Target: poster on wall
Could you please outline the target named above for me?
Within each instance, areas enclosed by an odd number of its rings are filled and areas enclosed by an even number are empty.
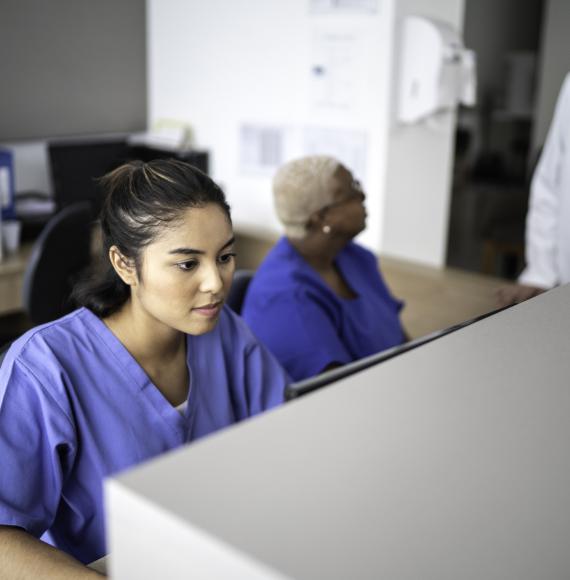
[[[252,124],[244,124],[240,126],[239,135],[239,150],[240,168],[243,173],[265,174],[272,174],[284,161],[285,137],[285,131],[282,127]]]
[[[380,0],[309,0],[309,14],[326,14],[339,12],[377,13],[379,9],[379,4]]]
[[[310,155],[316,154],[329,155],[341,161],[359,180],[364,181],[366,175],[367,145],[368,137],[366,132],[359,130],[341,129],[321,127],[305,127],[303,131],[303,155]]]
[[[312,41],[309,86],[309,104],[312,112],[352,113],[358,111],[363,97],[368,90],[369,76],[369,55],[370,47],[373,43],[371,37],[372,32],[366,28],[344,29],[329,29],[314,30]]]

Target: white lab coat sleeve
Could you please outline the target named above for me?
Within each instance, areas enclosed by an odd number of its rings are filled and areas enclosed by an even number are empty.
[[[562,195],[570,195],[567,187],[563,188],[561,182],[561,167],[564,157],[564,149],[570,127],[570,74],[567,74],[558,98],[554,114],[541,157],[532,178],[529,205],[526,224],[526,267],[519,278],[519,283],[545,288],[550,288],[560,283],[560,274],[558,264],[559,243],[561,238],[559,230],[561,226],[559,220]]]

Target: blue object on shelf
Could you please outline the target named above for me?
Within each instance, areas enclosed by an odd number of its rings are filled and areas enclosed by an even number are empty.
[[[0,149],[0,200],[1,216],[3,220],[8,219],[13,219],[16,217],[15,210],[15,195],[13,159],[12,152],[5,149]]]

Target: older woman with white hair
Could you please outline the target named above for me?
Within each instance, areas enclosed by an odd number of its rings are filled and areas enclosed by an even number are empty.
[[[365,228],[366,214],[363,189],[349,170],[333,158],[325,156],[309,156],[287,163],[277,173],[273,182],[274,201],[277,213],[284,227],[285,235],[270,252],[256,273],[247,293],[242,315],[255,334],[275,355],[294,380],[300,380],[402,343],[406,339],[398,316],[403,304],[391,295],[379,272],[377,258],[352,240]]]

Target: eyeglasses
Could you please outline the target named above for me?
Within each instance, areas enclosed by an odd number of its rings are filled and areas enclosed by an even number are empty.
[[[328,205],[323,209],[327,210],[334,207],[342,205],[355,199],[359,199],[362,203],[365,199],[365,195],[361,184],[359,180],[353,179],[351,183],[351,187],[349,192],[342,198]]]
[[[364,190],[360,181],[356,179],[353,179],[352,184],[352,191],[354,196],[360,196],[364,201],[365,195]]]

